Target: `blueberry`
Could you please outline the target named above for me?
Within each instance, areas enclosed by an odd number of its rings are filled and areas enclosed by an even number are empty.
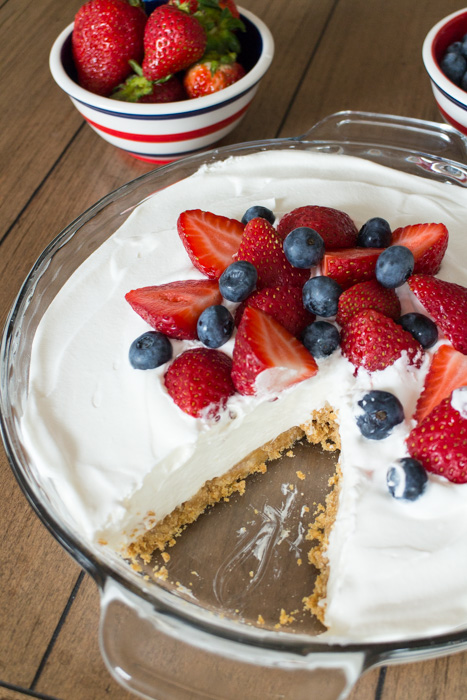
[[[303,287],[302,294],[303,303],[306,309],[317,316],[328,317],[337,315],[338,300],[343,290],[339,284],[331,278],[326,276],[316,276],[306,281]]]
[[[390,245],[392,232],[388,221],[380,217],[373,217],[368,220],[361,228],[358,234],[357,241],[357,246],[363,247],[386,248]]]
[[[161,333],[156,331],[150,331],[143,334],[133,341],[130,347],[129,354],[129,360],[133,368],[142,370],[153,369],[169,361],[172,357],[173,352],[171,343],[167,337]]]
[[[326,321],[315,321],[306,327],[303,332],[301,340],[310,353],[316,358],[326,357],[332,354],[340,344],[340,335],[338,329],[332,324]]]
[[[357,403],[363,409],[364,413],[357,416],[357,424],[363,436],[369,439],[375,440],[379,440],[388,436],[394,426],[400,423],[404,420],[404,412],[401,402],[392,394],[388,392],[379,390],[371,390]]]
[[[411,313],[406,313],[399,318],[398,323],[407,331],[426,349],[432,347],[436,342],[438,338],[438,329],[435,323],[430,318],[423,314],[415,312]]]
[[[273,212],[269,209],[260,205],[256,205],[249,208],[244,214],[240,222],[246,225],[251,219],[259,217],[265,219],[271,224],[273,224],[275,220],[275,216]]]
[[[323,258],[325,250],[324,241],[318,232],[311,228],[305,227],[298,227],[290,232],[286,237],[283,244],[284,253],[290,264],[295,267],[305,269],[316,266]]]
[[[416,500],[424,491],[427,483],[427,474],[421,463],[412,458],[403,458],[389,467],[387,474],[387,483],[389,491],[394,498],[399,499],[404,499],[412,501]]]
[[[404,246],[395,245],[389,247],[382,251],[377,260],[375,272],[377,281],[384,287],[391,289],[397,288],[406,282],[408,278],[412,275],[414,267],[414,256],[410,249]]]
[[[218,348],[227,342],[232,334],[234,326],[234,320],[231,314],[227,308],[221,305],[214,305],[206,308],[199,317],[197,323],[197,332],[199,340],[206,346],[210,348]]]
[[[467,91],[467,71],[465,72],[461,80],[460,86],[463,90]]]
[[[452,52],[444,55],[440,62],[440,67],[443,73],[453,82],[457,85],[459,85],[463,76],[467,69],[467,60],[462,55]]]
[[[254,265],[247,261],[236,261],[228,266],[219,278],[219,289],[223,297],[229,301],[238,302],[242,301],[255,289],[257,280],[257,271]]]
[[[465,41],[463,38],[463,41],[456,41],[451,43],[446,49],[445,53],[455,53],[460,54],[462,51],[463,42]]]

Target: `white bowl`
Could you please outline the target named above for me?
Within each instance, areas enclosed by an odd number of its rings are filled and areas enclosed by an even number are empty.
[[[247,32],[239,37],[243,47],[238,59],[248,72],[237,82],[221,91],[198,98],[169,103],[153,104],[142,104],[117,101],[94,94],[78,85],[72,56],[71,39],[73,23],[62,31],[52,46],[49,63],[52,75],[57,84],[67,93],[75,106],[92,128],[105,140],[141,159],[157,163],[166,163],[202,150],[220,140],[236,127],[246,112],[258,88],[260,82],[270,66],[274,53],[274,40],[267,26],[257,17],[249,11],[239,8]]]
[[[455,41],[460,40],[467,32],[467,7],[445,17],[436,24],[428,33],[424,41],[422,52],[424,64],[430,79],[433,92],[439,110],[444,119],[464,135],[467,136],[467,93],[450,80],[442,71],[440,67],[440,62],[448,46]]]

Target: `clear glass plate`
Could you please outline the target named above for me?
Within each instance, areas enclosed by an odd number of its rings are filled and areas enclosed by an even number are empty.
[[[153,193],[191,175],[202,164],[259,151],[285,148],[346,154],[374,161],[389,167],[466,188],[467,182],[465,140],[449,126],[370,113],[340,112],[324,119],[300,137],[253,142],[217,149],[163,167],[141,177],[103,198],[62,231],[40,256],[23,285],[7,320],[1,348],[0,417],[5,448],[16,478],[39,517],[65,549],[94,577],[101,591],[101,650],[111,672],[129,689],[158,700],[262,698],[327,698],[344,697],[361,672],[375,664],[413,659],[467,648],[467,632],[390,644],[348,645],[333,644],[316,637],[323,627],[302,609],[302,598],[313,592],[313,571],[306,559],[311,543],[305,539],[307,525],[316,506],[324,501],[330,476],[335,472],[336,455],[305,444],[296,445],[293,457],[286,456],[269,465],[267,475],[250,476],[245,496],[234,496],[202,515],[169,550],[169,563],[159,554],[137,572],[115,555],[84,543],[59,509],[59,501],[49,484],[42,482],[23,447],[19,421],[26,398],[31,342],[43,313],[69,276],[125,219],[136,205]],[[281,611],[293,617],[280,627]],[[166,566],[168,578],[153,576],[160,573]]]

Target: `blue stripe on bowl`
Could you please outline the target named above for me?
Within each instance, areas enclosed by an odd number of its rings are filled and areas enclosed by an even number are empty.
[[[464,111],[467,111],[467,105],[461,102],[454,97],[448,93],[442,88],[431,78],[433,85],[442,93],[445,98],[460,108]],[[466,94],[466,100],[467,98],[467,92]]]

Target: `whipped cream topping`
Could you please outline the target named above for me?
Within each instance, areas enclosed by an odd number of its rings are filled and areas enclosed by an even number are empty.
[[[414,422],[411,418],[434,348],[428,352],[419,371],[408,365],[404,356],[388,369],[371,374],[354,368],[338,351],[320,362],[317,375],[281,393],[278,401],[271,401],[269,390],[256,397],[232,396],[219,420],[196,419],[183,413],[168,396],[163,383],[166,366],[150,371],[136,371],[129,365],[128,350],[132,341],[149,328],[124,299],[125,293],[134,288],[203,276],[193,267],[176,232],[177,217],[183,210],[198,208],[239,219],[250,205],[260,204],[273,210],[277,218],[300,205],[319,204],[345,210],[359,227],[372,216],[383,216],[395,227],[422,222],[445,222],[451,240],[439,277],[466,285],[467,239],[464,234],[467,191],[351,157],[283,149],[232,158],[202,168],[188,179],[158,192],[138,206],[119,229],[72,274],[43,317],[33,342],[28,400],[21,424],[26,449],[64,520],[91,544],[103,541],[122,553],[135,537],[196,493],[205,481],[221,475],[250,452],[292,426],[306,422],[311,411],[328,403],[339,410],[343,475],[338,514],[330,539],[328,554],[331,566],[326,607],[327,634],[353,640],[391,639],[444,631],[467,624],[467,487],[430,475],[427,490],[416,502],[397,501],[388,494],[385,472],[393,460],[407,455],[405,439]],[[357,402],[367,390],[376,388],[393,392],[403,404],[406,418],[384,441],[363,439],[356,425]],[[403,311],[420,310],[407,285],[399,290]],[[173,341],[175,355],[200,343]],[[220,350],[232,354],[233,338]]]

